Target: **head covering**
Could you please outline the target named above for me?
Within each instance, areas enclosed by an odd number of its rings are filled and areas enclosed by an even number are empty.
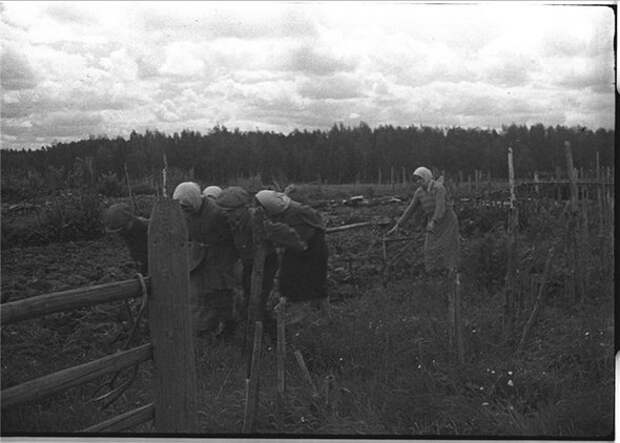
[[[221,194],[222,190],[220,187],[216,186],[208,186],[202,191],[203,196],[208,197],[215,199]]]
[[[104,212],[103,221],[106,232],[118,232],[125,228],[134,218],[133,212],[127,204],[121,203],[112,205]]]
[[[190,207],[195,211],[199,210],[202,204],[202,195],[200,187],[197,183],[191,182],[183,182],[176,187],[173,196],[173,200],[178,200],[181,206]]]
[[[226,210],[231,210],[250,205],[251,201],[251,196],[246,190],[241,187],[237,186],[231,186],[221,191],[220,195],[215,200],[217,205]]]
[[[279,214],[283,212],[289,207],[291,200],[287,195],[283,193],[270,190],[262,190],[257,193],[255,197],[259,202],[265,209],[269,215],[274,215]]]
[[[432,173],[428,168],[424,167],[419,167],[414,171],[413,175],[418,176],[422,178],[424,185],[432,180]]]

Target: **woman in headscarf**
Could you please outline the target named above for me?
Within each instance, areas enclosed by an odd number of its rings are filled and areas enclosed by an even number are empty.
[[[411,202],[393,228],[388,231],[388,235],[394,233],[420,208],[426,217],[426,232],[424,246],[424,259],[426,271],[431,274],[457,271],[459,256],[459,229],[458,220],[450,202],[447,197],[447,193],[442,181],[434,180],[431,171],[424,167],[419,167],[413,172],[414,182],[420,185],[415,192]]]
[[[320,214],[312,208],[290,199],[286,194],[270,190],[262,190],[256,194],[255,200],[264,210],[269,220],[265,224],[265,232],[268,239],[276,245],[284,248],[281,262],[279,283],[281,296],[292,302],[311,301],[315,307],[321,306],[326,309],[327,297],[327,272],[328,250],[325,238],[325,228]]]
[[[220,187],[213,185],[204,188],[203,193],[202,191],[203,196],[211,198],[214,200],[222,193],[222,189]]]
[[[202,195],[199,185],[192,182],[185,182],[177,185],[172,198],[178,201],[186,217],[190,244],[190,298],[194,306],[193,319],[195,332],[200,333],[215,330],[216,335],[232,333],[234,328],[233,315],[233,298],[234,278],[233,271],[237,256],[233,243],[232,235],[225,215],[212,199]]]
[[[107,233],[118,233],[125,243],[133,260],[135,261],[139,272],[145,275],[148,273],[148,254],[147,250],[148,232],[148,219],[135,215],[134,211],[126,204],[120,203],[111,205],[105,212],[103,218],[104,227]]]
[[[251,294],[251,278],[254,261],[255,247],[252,228],[251,195],[243,188],[236,186],[231,186],[223,190],[214,202],[225,211],[232,234],[234,243],[242,265],[242,286],[244,298],[243,303],[239,308],[241,318],[247,318],[247,309]],[[278,260],[275,247],[268,243],[264,265],[262,287],[258,316],[266,323],[274,323],[273,319],[268,316],[266,305],[273,286],[273,282],[278,266]],[[270,325],[265,327],[265,331],[270,331]]]

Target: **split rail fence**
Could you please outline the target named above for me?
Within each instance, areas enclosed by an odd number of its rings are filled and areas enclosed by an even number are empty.
[[[159,199],[154,206],[149,227],[149,276],[142,280],[135,279],[47,294],[0,305],[0,320],[3,326],[20,321],[77,308],[147,296],[148,318],[151,339],[149,343],[55,372],[2,390],[0,394],[2,408],[41,398],[97,379],[101,377],[152,359],[155,367],[152,388],[153,402],[137,408],[85,429],[81,432],[117,432],[153,420],[157,433],[193,433],[197,431],[196,398],[196,379],[189,299],[189,267],[187,249],[187,229],[178,203],[168,199]]]

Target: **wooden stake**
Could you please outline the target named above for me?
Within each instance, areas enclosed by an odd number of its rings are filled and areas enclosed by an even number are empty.
[[[312,392],[312,396],[316,398],[319,394],[305,363],[303,356],[299,350],[296,350],[294,354],[295,354],[296,360],[302,372],[303,377],[307,381],[311,388]]]
[[[551,271],[551,264],[554,253],[554,249],[550,247],[542,276],[542,279],[538,288],[538,294],[531,313],[524,327],[521,338],[517,347],[517,353],[522,350],[530,330],[534,322],[543,300],[545,286]]]
[[[252,238],[255,247],[255,251],[252,269],[251,278],[250,300],[248,302],[248,307],[246,329],[243,348],[245,348],[246,343],[250,343],[251,338],[254,334],[252,327],[257,321],[263,322],[263,308],[261,305],[261,297],[263,282],[264,266],[266,255],[266,246],[264,240],[265,236],[264,229],[264,225],[265,215],[262,209],[256,209],[252,214],[251,222],[252,230]],[[250,375],[250,364],[248,364],[248,378]],[[252,351],[249,355],[254,355]]]
[[[262,350],[263,325],[262,321],[256,321],[254,329],[254,339],[251,364],[250,369],[250,377],[246,381],[246,401],[242,433],[253,433],[255,429],[255,421],[258,403],[260,366]]]
[[[137,206],[135,198],[133,194],[131,185],[129,180],[129,176],[128,171],[127,164],[125,161],[124,166],[124,172],[126,183],[128,190],[128,194],[132,203],[133,209],[135,213],[137,210]]]
[[[574,285],[570,292],[574,294],[574,301],[583,300],[585,290],[584,286],[582,257],[579,250],[578,228],[579,220],[577,216],[578,206],[577,199],[578,195],[577,183],[570,142],[566,140],[564,143],[567,166],[567,170],[570,183],[570,211],[567,230],[569,238],[568,245],[572,268],[571,272]]]
[[[332,405],[331,402],[331,398],[333,390],[333,386],[335,379],[335,378],[332,374],[325,376],[324,383],[324,390],[325,406],[329,411]]]
[[[282,421],[282,417],[284,402],[286,385],[285,380],[286,347],[285,326],[285,319],[286,299],[282,297],[279,302],[276,314],[277,320],[277,346],[276,350],[277,354],[277,396],[278,420]]]
[[[457,272],[455,272],[455,288],[454,292],[455,294],[454,307],[455,305],[454,314],[455,331],[456,347],[457,355],[459,363],[464,363],[464,349],[462,329],[462,314],[461,310],[462,306],[461,301],[461,291],[460,274]]]
[[[510,209],[507,244],[507,270],[505,287],[504,292],[504,336],[507,337],[511,335],[515,319],[515,309],[516,305],[515,300],[516,288],[515,290],[517,259],[517,244],[518,210],[516,206],[515,185],[513,153],[513,147],[508,147],[508,164],[510,195]]]
[[[455,345],[455,333],[456,329],[455,324],[456,324],[455,319],[455,294],[453,289],[448,292],[448,344],[450,349],[454,349]]]
[[[168,166],[167,159],[165,151],[162,155],[163,155],[163,164],[164,166],[162,170],[162,194],[164,198],[168,198],[167,189],[167,176]]]

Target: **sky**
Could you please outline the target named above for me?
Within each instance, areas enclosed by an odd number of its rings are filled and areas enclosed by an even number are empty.
[[[584,126],[593,129],[614,127],[614,18],[612,8],[590,5],[496,2],[432,4],[389,2],[133,2],[16,2],[0,2],[1,148],[29,149],[96,136],[127,137],[133,131],[157,130],[169,134],[187,129],[206,133],[218,124],[230,129],[274,131],[286,134],[296,129],[329,129],[335,122],[354,127],[363,121],[373,128],[379,125],[500,128],[508,124]]]

